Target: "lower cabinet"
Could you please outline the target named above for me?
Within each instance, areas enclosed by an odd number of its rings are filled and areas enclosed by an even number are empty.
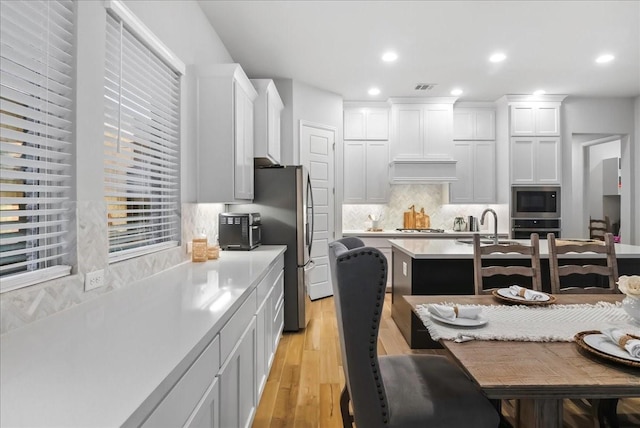
[[[255,413],[257,400],[255,388],[256,382],[256,320],[254,316],[229,356],[222,366],[219,372],[220,388],[220,422],[222,427],[232,427],[245,428],[250,427]]]
[[[259,401],[266,382],[283,329],[284,280],[283,275],[284,260],[282,255],[219,331],[210,343],[147,418],[142,426],[146,428],[180,427],[201,428],[248,428],[252,424]]]
[[[393,267],[392,258],[392,252],[391,245],[388,238],[382,238],[360,237],[366,246],[375,248],[381,251],[383,255],[387,258],[387,271],[388,269],[387,282],[386,287],[388,292],[391,288],[393,275],[392,272]]]
[[[220,401],[219,378],[215,376],[215,378],[189,419],[185,425],[185,428],[220,428]]]

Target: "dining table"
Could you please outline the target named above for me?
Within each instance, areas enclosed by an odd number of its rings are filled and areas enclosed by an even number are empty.
[[[640,368],[603,358],[586,351],[574,341],[489,340],[477,339],[491,322],[486,325],[472,328],[460,327],[457,340],[434,337],[467,374],[483,391],[488,398],[497,400],[518,399],[518,410],[516,416],[517,427],[547,428],[562,427],[562,399],[595,399],[640,397]],[[403,297],[413,310],[423,321],[427,328],[432,321],[425,317],[425,304],[466,305],[481,305],[489,309],[497,305],[510,305],[505,301],[493,295],[412,295]],[[596,307],[600,305],[616,306],[625,296],[620,294],[567,294],[553,296],[555,301],[546,308]],[[637,331],[640,327],[622,312],[620,316],[632,331]],[[522,316],[526,317],[527,312],[522,311]],[[459,341],[465,337],[472,340]]]

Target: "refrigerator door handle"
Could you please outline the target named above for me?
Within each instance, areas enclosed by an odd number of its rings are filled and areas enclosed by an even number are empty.
[[[307,193],[309,201],[310,215],[307,221],[307,226],[308,251],[309,256],[311,259],[311,254],[313,241],[314,229],[314,206],[312,185],[310,179],[310,175],[307,175]]]

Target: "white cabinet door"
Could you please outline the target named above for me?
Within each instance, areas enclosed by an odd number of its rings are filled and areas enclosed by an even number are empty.
[[[535,135],[535,106],[517,106],[512,106],[511,111],[511,117],[510,121],[511,125],[511,135],[531,135],[531,136]]]
[[[474,141],[473,178],[473,203],[496,203],[496,164],[495,141]]]
[[[283,104],[281,99],[274,84],[272,83],[268,86],[267,97],[267,155],[276,163],[280,163],[281,159],[281,113],[283,109]]]
[[[479,109],[475,111],[475,117],[474,140],[495,140],[495,111],[488,109]]]
[[[454,144],[454,157],[457,161],[456,168],[456,175],[457,181],[451,182],[450,187],[450,203],[473,203],[473,142],[469,141],[456,141]]]
[[[453,137],[452,106],[436,104],[431,105],[427,104],[424,109],[424,148],[423,157],[446,158],[451,158],[453,148],[452,143]]]
[[[284,107],[281,99],[273,80],[269,79],[250,79],[258,93],[258,97],[254,103],[254,157],[267,160],[271,163],[278,164],[281,160],[281,113]]]
[[[365,176],[366,196],[367,203],[385,203],[389,201],[389,172],[388,145],[386,141],[374,142],[367,142],[366,149],[366,158],[365,162],[366,172]]]
[[[454,109],[453,124],[453,136],[454,140],[474,140],[475,116],[473,111],[465,109],[457,109],[459,110]]]
[[[511,143],[511,180],[512,184],[535,184],[534,170],[535,152],[534,148],[535,142],[535,138],[512,138]]]
[[[423,151],[423,110],[420,105],[395,105],[392,109],[394,138],[392,140],[392,150],[393,158],[422,158],[424,154]]]
[[[212,384],[211,384],[201,400],[196,407],[194,411],[184,426],[186,428],[220,428],[220,408],[219,379],[217,376]]]
[[[255,389],[256,381],[256,320],[254,316],[250,323],[233,350],[222,366],[219,373],[220,383],[220,422],[222,427],[231,427],[246,428],[250,426],[255,413],[256,403],[256,393]]]
[[[271,295],[272,297],[273,287],[269,292],[264,301],[256,313],[256,375],[257,379],[256,388],[256,397],[260,397],[264,388],[269,372],[269,366],[272,349],[272,342],[271,341],[273,324],[272,321],[273,311]]]
[[[559,108],[555,106],[540,106],[536,108],[536,135],[544,136],[549,135],[560,135],[559,114]]]
[[[344,116],[344,140],[366,140],[366,114],[364,109],[352,109],[346,110],[345,108],[343,118]]]
[[[245,199],[249,200],[253,199],[253,111],[253,103],[249,97],[242,89],[239,85],[236,85],[235,92],[235,129],[236,133],[235,144],[235,183],[234,190],[236,199]]]
[[[343,188],[343,203],[364,203],[366,200],[366,172],[365,168],[366,146],[366,141],[344,141],[344,148]]]
[[[389,140],[389,112],[385,109],[368,109],[366,113],[366,140]]]
[[[561,182],[560,173],[560,139],[557,137],[539,137],[536,141],[536,156],[535,160],[536,164],[535,174],[534,176],[537,183],[542,184],[557,184]]]

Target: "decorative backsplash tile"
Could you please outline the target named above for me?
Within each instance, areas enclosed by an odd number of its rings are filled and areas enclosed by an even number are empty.
[[[182,246],[108,265],[108,245],[106,217],[106,204],[102,202],[78,202],[69,209],[74,215],[72,224],[76,224],[77,237],[71,239],[71,245],[77,245],[77,260],[71,259],[73,267],[72,275],[32,286],[4,293],[0,297],[0,335],[10,331],[77,305],[119,288],[125,287],[139,280],[175,266],[189,260],[189,256],[186,252],[186,243],[192,239],[195,231],[203,229],[210,238],[217,237],[217,225],[218,213],[224,211],[224,204],[182,204]],[[84,278],[85,274],[100,269],[105,269],[105,286],[87,292],[84,291]]]
[[[453,228],[453,221],[456,216],[468,217],[469,215],[480,216],[484,208],[493,208],[498,215],[498,230],[505,233],[509,230],[508,204],[476,205],[470,205],[450,204],[446,203],[446,191],[441,184],[435,184],[423,185],[414,184],[410,185],[395,185],[391,186],[389,203],[384,205],[342,205],[342,230],[365,230],[370,227],[369,215],[374,214],[381,218],[379,225],[382,229],[391,230],[403,227],[404,214],[413,204],[417,212],[423,207],[426,214],[430,216],[431,228],[439,228],[449,230]],[[488,230],[493,230],[493,220],[491,217],[484,227]]]

